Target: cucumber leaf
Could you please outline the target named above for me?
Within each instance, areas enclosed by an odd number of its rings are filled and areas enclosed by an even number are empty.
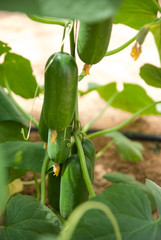
[[[153,34],[154,38],[158,51],[160,59],[161,62],[161,24],[159,24],[159,25],[151,30],[152,34]]]
[[[122,2],[122,0],[99,0],[101,1],[93,0],[76,0],[78,1],[72,0],[58,0],[60,1],[54,0],[48,0],[44,1],[38,0],[31,1],[33,0],[28,0],[27,2],[24,0],[15,0],[14,2],[9,0],[8,0],[1,2],[1,10],[14,11],[19,12],[23,12],[29,14],[34,14],[42,16],[50,17],[54,17],[66,19],[80,19],[80,20],[89,22],[94,21],[98,21],[102,20],[106,18],[112,17],[117,13],[120,6]]]
[[[142,26],[154,20],[157,16],[157,14],[158,10],[156,5],[153,0],[124,0],[119,12],[119,14],[115,17],[114,22],[115,23],[119,23],[124,24],[128,26],[139,30]],[[156,0],[156,3],[158,3],[158,1]]]
[[[19,95],[24,98],[33,98],[39,95],[39,89],[34,76],[33,75],[31,66],[29,60],[19,55],[12,53],[7,53],[5,57],[5,61],[1,67],[3,67],[3,75],[8,84],[10,88],[15,94]],[[4,79],[0,79],[0,85],[5,88],[6,87]]]
[[[156,184],[150,180],[148,179],[146,179],[146,185],[149,190],[150,190],[153,195],[154,199],[155,198],[159,212],[160,218],[161,216],[161,187]]]
[[[8,183],[10,183],[16,179],[21,177],[25,175],[27,171],[26,170],[22,170],[11,168],[7,169],[9,170],[8,177]]]
[[[9,121],[13,121],[21,124],[27,126],[29,121],[17,108],[9,97],[5,92],[1,86],[0,88],[0,118],[0,122]]]
[[[0,122],[0,143],[8,141],[15,141],[19,140],[24,141],[24,138],[21,132],[23,128],[26,136],[27,136],[28,129],[25,127],[20,123],[19,123],[12,121],[3,121],[5,122]]]
[[[132,178],[126,174],[120,173],[108,173],[103,176],[103,178],[104,178],[113,183],[124,183],[132,185],[136,187],[145,193],[146,193],[151,203],[151,204],[153,211],[156,207],[156,203],[152,193],[151,192],[148,187],[144,184]]]
[[[104,135],[107,137],[112,137],[114,140],[114,144],[115,142],[118,151],[122,158],[127,161],[135,162],[142,161],[143,159],[142,153],[143,149],[143,145],[138,142],[136,142],[132,141],[123,135],[122,133],[118,132],[114,132],[110,133]]]
[[[140,75],[145,82],[149,85],[154,87],[161,88],[161,68],[159,68],[153,65],[149,64],[146,64],[142,66],[140,70]]]
[[[3,162],[4,167],[12,168],[31,171],[41,172],[41,169],[42,165],[45,155],[45,150],[43,147],[44,142],[36,142],[16,141],[8,141],[10,142],[1,143],[0,145],[4,150],[6,154],[6,158],[4,164]]]
[[[1,240],[11,240],[15,239],[17,240],[28,239],[33,240],[38,239],[42,236],[47,236],[50,234],[54,235],[54,236],[58,234],[62,225],[61,223],[54,213],[47,207],[38,202],[34,197],[28,196],[14,195],[16,196],[11,197],[9,201],[8,202],[6,212],[6,221],[5,226],[1,227],[1,232],[0,234]]]
[[[134,113],[147,106],[155,102],[149,97],[144,89],[140,86],[135,84],[125,83],[124,82],[124,87],[123,91],[119,93],[112,103],[111,106],[121,109],[128,112]],[[95,90],[96,91],[97,91],[101,98],[102,98],[107,102],[117,90],[116,84],[117,83],[113,82],[112,83],[102,86],[94,85],[89,85],[89,89],[86,91],[81,91],[81,95],[83,95]],[[145,115],[154,114],[156,115],[161,114],[157,111],[155,106],[154,106],[149,109],[141,113]]]
[[[11,47],[8,46],[8,44],[1,41],[0,42],[0,56],[5,53],[11,50]]]
[[[0,192],[1,190],[0,197],[0,218],[1,216],[4,212],[7,199],[8,192],[7,189],[7,170],[4,168],[3,163],[5,160],[5,154],[3,149],[0,145]]]
[[[161,232],[161,219],[153,219],[152,214],[152,210],[150,202],[146,194],[141,191],[137,188],[133,186],[124,184],[114,184],[105,191],[95,197],[90,199],[90,201],[95,201],[103,203],[109,207],[113,213],[118,223],[123,240],[140,240],[144,239],[149,240],[159,240]],[[78,224],[72,236],[71,240],[78,239],[76,240],[89,239],[89,240],[96,239],[106,239],[115,240],[116,238],[113,228],[109,220],[105,214],[99,210],[92,209],[86,212]]]
[[[0,143],[3,142],[11,140],[23,140],[23,136],[21,133],[22,128],[23,128],[25,133],[27,132],[27,126],[29,121],[20,111],[15,105],[3,89],[4,88],[0,87],[0,131]]]

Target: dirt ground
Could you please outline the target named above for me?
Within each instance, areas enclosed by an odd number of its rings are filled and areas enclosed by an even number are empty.
[[[29,59],[33,68],[33,72],[39,84],[43,84],[44,68],[46,62],[49,56],[54,52],[60,49],[62,34],[62,28],[60,27],[42,24],[34,22],[27,18],[24,14],[0,12],[0,40],[6,42],[12,47],[12,51]],[[150,63],[159,66],[159,59],[152,35],[149,34],[143,46],[143,52],[138,61],[134,62],[130,56],[131,46],[116,55],[103,59],[100,63],[95,65],[91,70],[90,75],[79,84],[79,88],[86,89],[87,85],[90,81],[103,85],[112,81],[136,83],[144,87],[149,95],[155,100],[160,100],[161,90],[149,86],[140,78],[139,73],[140,66],[146,63]],[[137,163],[123,161],[117,152],[116,148],[113,144],[100,158],[96,159],[95,172],[94,189],[97,195],[111,184],[101,177],[106,173],[113,172],[121,172],[129,175],[142,182],[147,178],[151,179],[161,187],[161,142],[147,141],[141,141],[144,147],[143,155],[144,161]],[[83,126],[93,119],[106,104],[102,99],[101,100],[95,91],[85,96],[79,98],[79,112],[81,124]],[[124,130],[161,135],[161,116],[139,117],[126,127]],[[92,127],[96,129],[103,129],[115,126],[128,118],[131,114],[110,107],[104,114]],[[121,25],[115,25],[113,29],[109,50],[116,48],[124,43],[135,35],[137,31]],[[31,99],[27,101],[15,95],[15,98],[23,108],[33,115],[39,121],[41,108],[43,101],[42,95],[34,101]],[[97,152],[107,143],[107,139],[103,137],[93,139]],[[34,187],[24,187],[23,193],[28,194],[33,194],[35,190]],[[31,137],[32,141],[39,141],[40,139],[37,133],[31,133]],[[77,60],[80,73],[82,66],[82,62],[78,58]],[[69,48],[69,42],[66,38],[65,49],[67,52]],[[26,180],[32,179],[32,173],[28,173]]]

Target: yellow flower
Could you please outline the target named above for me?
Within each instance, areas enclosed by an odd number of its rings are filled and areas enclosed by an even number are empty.
[[[90,73],[89,74],[90,65],[86,64],[84,64],[82,71],[86,74],[84,75],[89,75]]]
[[[53,171],[55,176],[58,176],[60,171],[60,168],[59,164],[55,164],[54,166],[53,164]]]
[[[134,46],[132,47],[131,54],[130,54],[133,58],[135,62],[139,57],[142,51],[141,46],[141,45],[136,42]]]

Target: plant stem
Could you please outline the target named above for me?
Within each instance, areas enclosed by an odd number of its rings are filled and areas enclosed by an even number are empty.
[[[41,171],[41,204],[45,204],[45,181],[46,177],[45,179],[46,171],[49,159],[47,152],[46,150],[46,152],[43,163]]]
[[[74,135],[77,147],[80,160],[81,167],[84,179],[88,190],[91,197],[94,197],[95,195],[92,185],[89,175],[88,170],[86,164],[84,152],[81,144],[81,141],[78,135],[80,133],[76,132],[75,131]]]
[[[111,146],[114,142],[114,140],[111,140],[108,144],[103,147],[95,156],[97,158],[98,158]]]
[[[78,93],[77,91],[76,103],[74,117],[74,131],[76,132],[79,128],[79,119],[78,106]]]
[[[36,199],[39,200],[40,196],[40,190],[38,180],[35,172],[33,172],[33,175],[36,186]]]
[[[94,197],[95,195],[90,178],[88,172],[88,170],[86,164],[83,148],[82,147],[80,138],[78,128],[79,130],[79,121],[78,104],[78,90],[77,92],[76,101],[74,117],[74,136],[76,143],[80,160],[80,163],[84,179],[88,190],[91,197]],[[73,29],[73,34],[71,31],[70,38],[70,43],[74,45],[71,46],[71,51],[72,49],[74,50],[75,48],[74,34],[74,30]],[[70,54],[75,54],[75,51],[74,51]],[[75,57],[75,55],[72,56]]]
[[[25,185],[34,185],[35,184],[35,180],[30,180],[32,181],[22,181],[22,184]],[[40,183],[41,181],[41,179],[37,179],[37,183]]]
[[[109,56],[119,52],[126,48],[128,46],[133,42],[135,41],[138,34],[135,35],[135,36],[121,46],[113,50],[109,51],[105,54],[105,56]]]
[[[61,52],[63,52],[64,48],[64,41],[66,32],[66,28],[67,26],[64,27],[64,28],[62,40],[61,48]]]
[[[91,121],[83,128],[81,132],[84,133],[86,133],[90,128],[93,124],[94,123],[102,116],[105,111],[111,104],[119,93],[118,91],[116,92],[115,92],[107,102],[105,106],[99,114]]]
[[[69,240],[71,239],[77,225],[80,220],[84,214],[88,211],[92,209],[97,209],[103,211],[107,217],[110,221],[114,229],[116,240],[122,240],[122,239],[120,231],[119,226],[116,219],[114,215],[108,206],[103,203],[95,201],[88,201],[77,207],[69,217],[67,221],[66,221],[63,229],[58,237],[58,240]],[[108,228],[108,225],[107,226]]]
[[[161,22],[161,18],[156,18],[155,20],[149,23],[144,26],[146,28],[152,29],[158,26],[158,24],[159,26]]]
[[[159,102],[155,102],[143,108],[137,112],[133,114],[130,118],[126,120],[122,123],[114,127],[107,129],[96,132],[89,135],[86,137],[89,139],[99,136],[103,135],[110,132],[116,131],[122,128],[132,121],[135,118],[142,113],[147,110],[151,107],[159,103],[161,103],[161,101],[157,101]]]
[[[66,22],[66,20],[58,19],[57,18],[43,17],[35,15],[27,15],[30,19],[41,23],[52,24],[63,26],[65,26]]]

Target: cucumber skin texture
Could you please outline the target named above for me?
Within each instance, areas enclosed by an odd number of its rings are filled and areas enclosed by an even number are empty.
[[[112,28],[113,18],[109,18],[100,22],[92,23],[90,23],[80,22],[80,26],[79,31],[77,45],[77,50],[79,57],[84,63],[92,65],[97,63],[102,60],[102,59],[105,55],[108,47]]]
[[[49,158],[53,160],[54,163],[60,163],[58,164],[64,163],[67,159],[70,153],[71,149],[71,147],[69,146],[71,143],[71,134],[72,126],[69,126],[63,130],[59,131],[57,131],[57,135],[55,139],[55,143],[51,142],[52,140],[50,135],[53,130],[51,129],[48,130],[48,145],[47,149]]]
[[[47,188],[48,194],[48,200],[50,204],[55,210],[59,210],[59,206],[60,194],[60,182],[61,176],[60,172],[59,175],[57,177],[51,173],[48,176],[48,184]]]
[[[85,156],[90,160],[92,169],[91,170],[91,180],[93,184],[94,178],[94,170],[95,160],[95,156],[96,152],[95,151],[95,147],[92,141],[89,139],[84,138],[83,140],[82,138],[82,146],[84,153]],[[72,147],[72,154],[77,154],[77,147],[75,142]]]
[[[54,53],[48,60],[46,66],[45,79],[44,102],[44,107],[43,111],[44,117],[45,122],[48,127],[55,130],[62,130],[69,125],[73,117],[74,112],[77,93],[78,77],[78,71],[76,63],[73,57],[66,53]]]
[[[60,195],[60,213],[63,218],[67,218],[70,214],[75,208],[76,207],[83,202],[87,201],[89,197],[89,195],[83,176],[80,164],[79,156],[76,154],[74,154],[64,163],[61,174]],[[86,158],[86,161],[89,174],[91,177],[91,164],[88,158]]]
[[[38,128],[39,134],[41,138],[44,142],[47,142],[48,140],[48,128],[44,120],[43,114],[43,110],[44,106],[43,104],[40,117],[39,126]]]

